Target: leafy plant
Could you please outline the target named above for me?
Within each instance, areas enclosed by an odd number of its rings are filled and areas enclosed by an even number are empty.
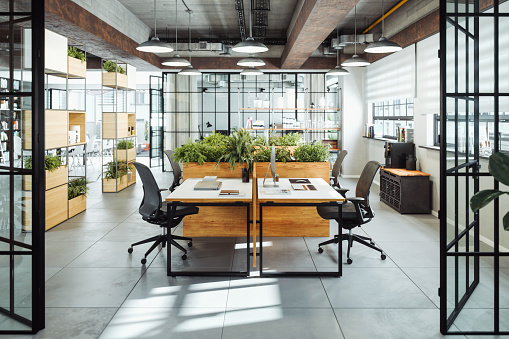
[[[53,155],[46,155],[45,158],[45,170],[52,172],[59,168],[62,164],[60,157],[57,155],[51,156]],[[24,161],[24,168],[28,169],[32,169],[32,157],[26,157]]]
[[[119,150],[130,149],[134,148],[134,145],[132,141],[128,140],[122,140],[117,143],[117,149]]]
[[[148,121],[145,121],[145,131],[144,140],[147,141],[148,141],[148,136],[149,132],[148,125]]]
[[[178,162],[185,162],[187,166],[191,162],[196,162],[200,165],[207,160],[207,147],[199,142],[193,142],[190,138],[189,141],[185,144],[180,147],[175,148],[174,153],[174,160]]]
[[[107,60],[103,64],[103,69],[108,72],[116,72],[122,74],[126,74],[126,71],[120,66],[118,66],[116,62]]]
[[[215,132],[210,135],[204,138],[202,143],[205,145],[210,146],[214,146],[218,147],[222,146],[226,146],[226,145],[228,141],[229,137],[220,133],[215,133]]]
[[[85,53],[79,50],[75,47],[68,46],[68,56],[74,58],[81,60],[81,63],[86,62]]]
[[[120,178],[121,183],[123,181],[122,177],[126,175],[127,175],[128,171],[134,169],[133,165],[129,164],[128,163],[124,161],[120,161],[116,162],[114,158],[113,161],[108,162],[104,174],[104,178],[107,179],[115,179]]]
[[[205,148],[205,150],[204,154],[206,158],[205,162],[218,162],[225,153],[226,149],[226,146],[222,145],[224,146],[209,146]]]
[[[329,146],[321,143],[317,143],[315,144],[304,144],[300,146],[293,152],[293,156],[297,162],[322,162],[327,160],[329,156],[329,151],[328,153]]]
[[[91,183],[85,179],[87,178],[79,178],[69,182],[68,187],[68,200],[70,200],[77,197],[81,195],[85,195],[87,194],[89,189],[88,184]]]
[[[253,138],[248,130],[240,129],[240,130],[233,132],[228,141],[225,152],[218,161],[216,165],[216,169],[221,161],[228,162],[232,171],[233,171],[237,162],[241,164],[246,163],[246,167],[251,171],[253,166],[254,158],[253,153],[255,149],[254,148]]]
[[[254,157],[256,162],[269,162],[270,160],[272,147],[264,146],[258,149]],[[290,151],[287,147],[283,146],[284,147],[276,147],[276,161],[279,161],[284,163],[292,161],[292,156]]]
[[[30,157],[28,157],[24,159],[24,168],[27,169],[32,169],[32,158]]]
[[[501,152],[493,153],[489,158],[489,171],[492,176],[501,183],[509,187],[509,157]],[[470,200],[471,209],[475,212],[487,205],[493,200],[505,194],[509,194],[509,191],[503,191],[493,189],[495,190],[483,190],[476,193]],[[507,212],[503,218],[503,226],[506,231],[509,231],[509,212]]]
[[[302,144],[302,134],[301,134],[297,132],[293,132],[295,133],[290,133],[274,139],[273,143],[271,144],[270,138],[269,140],[269,144],[279,146],[297,146],[301,144]]]

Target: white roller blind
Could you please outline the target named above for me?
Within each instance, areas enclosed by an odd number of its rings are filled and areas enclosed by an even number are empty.
[[[415,97],[415,45],[413,44],[400,51],[383,58],[366,67],[366,102],[376,102],[388,100],[411,98]]]
[[[417,95],[415,103],[419,108],[419,112],[422,114],[440,114],[440,59],[438,58],[439,42],[439,34],[436,34],[417,43]]]

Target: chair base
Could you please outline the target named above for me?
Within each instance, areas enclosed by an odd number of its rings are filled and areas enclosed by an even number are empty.
[[[318,252],[320,253],[324,252],[322,246],[330,244],[337,243],[341,240],[341,241],[346,240],[348,241],[347,258],[347,264],[351,264],[353,261],[350,257],[350,250],[353,245],[353,242],[357,242],[363,245],[373,249],[381,253],[381,259],[384,260],[386,259],[386,256],[382,249],[381,249],[373,242],[371,238],[355,234],[352,234],[351,230],[347,233],[341,234],[341,236],[335,235],[333,239],[328,240],[319,244]]]
[[[133,247],[138,245],[147,243],[154,242],[149,249],[145,254],[143,259],[141,261],[142,264],[146,264],[146,258],[160,243],[163,248],[166,246],[167,236],[164,232],[160,235],[156,236],[134,243],[128,248],[128,253],[133,253]],[[174,235],[172,236],[171,245],[176,247],[183,252],[182,259],[185,260],[187,259],[187,250],[175,241],[173,240],[184,240],[188,241],[188,247],[192,247],[192,238],[184,237]]]

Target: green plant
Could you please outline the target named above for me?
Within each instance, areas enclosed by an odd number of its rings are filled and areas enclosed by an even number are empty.
[[[215,133],[215,132],[210,135],[204,138],[202,143],[205,145],[210,146],[226,146],[226,145],[228,141],[229,137],[224,135],[220,133]]]
[[[275,138],[273,144],[277,146],[297,146],[302,143],[302,134],[298,133],[299,132],[295,132],[293,133],[289,133],[280,137],[281,138]],[[269,143],[270,145],[270,141],[269,139]]]
[[[117,66],[117,63],[113,61],[105,61],[103,64],[103,69],[108,72],[116,72],[122,74],[126,74],[126,71],[121,66]]]
[[[70,200],[77,197],[81,195],[85,195],[87,194],[89,189],[88,184],[91,183],[85,179],[87,178],[79,178],[69,182],[68,187],[68,200]]]
[[[255,149],[254,147],[253,138],[248,130],[242,129],[234,131],[228,140],[225,152],[218,161],[216,165],[216,169],[221,161],[228,162],[232,171],[233,171],[237,162],[239,162],[241,165],[245,163],[249,171],[251,171],[253,166],[254,158],[253,153]]]
[[[32,158],[30,157],[28,157],[24,159],[24,168],[27,169],[32,169]]]
[[[75,47],[68,46],[68,56],[74,58],[81,60],[81,63],[86,62],[85,53],[79,50]]]
[[[134,169],[134,166],[124,161],[119,161],[117,162],[114,158],[113,161],[108,162],[104,173],[104,178],[107,179],[115,179],[120,178],[121,183],[123,181],[122,177],[126,175],[127,175],[128,171]]]
[[[204,154],[206,158],[205,162],[215,162],[219,161],[226,150],[226,146],[209,146],[205,148]]]
[[[149,132],[148,125],[149,127],[148,122],[149,121],[145,121],[145,131],[144,140],[147,141],[148,141],[148,136]]]
[[[272,147],[266,146],[262,146],[256,152],[254,157],[256,162],[269,162],[270,160]],[[276,161],[279,161],[284,163],[292,161],[292,156],[290,151],[287,147],[283,146],[282,147],[278,147],[274,150],[276,150]]]
[[[46,155],[45,158],[45,170],[52,172],[59,168],[62,164],[60,157],[57,155],[51,156],[53,155]],[[32,157],[26,157],[24,161],[24,168],[28,169],[32,169]]]
[[[328,153],[329,146],[321,143],[317,143],[315,144],[304,144],[300,146],[293,152],[293,156],[297,162],[322,162],[327,160],[329,156],[329,151]]]
[[[188,142],[180,147],[175,148],[174,153],[174,160],[178,162],[185,162],[187,166],[191,162],[196,162],[200,165],[207,160],[207,155],[206,157],[207,150],[206,146],[198,142],[193,142],[189,138]]]
[[[492,176],[501,183],[509,187],[509,157],[502,153],[498,152],[493,154],[489,158],[489,171]],[[509,191],[502,191],[497,189],[495,190],[483,190],[476,193],[470,200],[471,209],[475,212],[487,205],[493,200],[505,194],[509,194]],[[503,226],[506,231],[509,231],[509,212],[507,212],[503,218]]]
[[[134,148],[134,145],[132,141],[128,140],[122,140],[117,143],[117,149],[119,150],[130,149]]]

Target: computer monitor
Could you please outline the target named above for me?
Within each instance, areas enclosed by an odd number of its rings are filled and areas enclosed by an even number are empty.
[[[269,186],[269,185],[265,186],[265,181],[267,177],[269,169],[270,169],[273,180],[273,185],[270,185],[272,187],[279,187],[279,186],[276,181],[276,160],[275,151],[275,147],[273,144],[271,152],[271,157],[270,162],[267,169],[265,177],[263,183],[263,187],[265,187]]]

